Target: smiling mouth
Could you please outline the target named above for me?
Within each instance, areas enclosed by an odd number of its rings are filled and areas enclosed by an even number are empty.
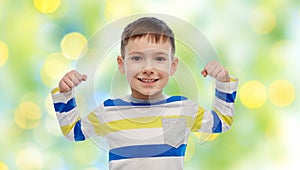
[[[138,78],[138,80],[144,83],[153,83],[159,80],[160,79],[156,79],[142,78]]]

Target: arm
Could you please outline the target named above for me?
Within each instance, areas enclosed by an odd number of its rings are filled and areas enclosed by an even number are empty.
[[[87,79],[87,75],[82,75],[76,71],[72,70],[63,77],[59,83],[59,87],[53,90],[52,91],[52,96],[54,107],[59,124],[63,133],[66,138],[72,141],[81,141],[95,134],[95,132],[92,124],[88,118],[89,117],[81,119],[76,103],[73,91],[71,91],[83,81]]]
[[[234,104],[238,82],[238,80],[230,78],[228,72],[222,65],[215,61],[212,61],[207,64],[201,74],[205,77],[208,75],[215,79],[216,79],[216,83],[215,96],[212,110],[204,110],[203,108],[199,107],[194,125],[193,126],[192,131],[204,132],[209,133],[221,133],[229,130],[231,126],[233,121],[234,111]]]

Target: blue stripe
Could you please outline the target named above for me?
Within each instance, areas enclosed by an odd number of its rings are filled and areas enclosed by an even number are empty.
[[[212,132],[215,133],[221,133],[222,131],[222,124],[220,119],[216,113],[215,111],[211,111],[211,112],[213,116],[213,123]]]
[[[176,148],[166,144],[160,144],[162,145],[157,144],[159,145],[146,145],[130,146],[118,148],[110,150],[109,155],[109,161],[119,160],[122,159],[140,158],[151,157],[162,157],[181,156],[185,156],[186,144],[183,144]]]
[[[215,93],[216,97],[218,97],[220,99],[229,103],[233,103],[236,97],[236,91],[235,91],[232,93],[231,94],[229,93],[222,92],[216,89]]]
[[[63,102],[58,103],[54,103],[54,105],[55,111],[60,113],[63,112],[67,112],[71,110],[76,107],[76,103],[75,98],[70,99],[67,103],[61,103]]]
[[[74,129],[74,137],[75,141],[81,141],[85,140],[85,137],[81,129],[81,120],[77,121],[79,122],[76,122]]]
[[[173,96],[169,98],[168,99],[153,103],[142,103],[128,102],[121,99],[113,99],[115,100],[109,99],[107,100],[103,103],[105,107],[112,106],[150,106],[163,104],[168,103],[179,101],[187,100],[187,98],[183,96]]]

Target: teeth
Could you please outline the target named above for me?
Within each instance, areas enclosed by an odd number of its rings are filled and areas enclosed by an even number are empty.
[[[149,79],[141,78],[140,80],[147,83],[155,82],[157,80],[153,79]]]

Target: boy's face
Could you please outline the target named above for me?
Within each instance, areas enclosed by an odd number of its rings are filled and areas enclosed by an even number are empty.
[[[174,74],[176,70],[178,62],[178,59],[173,57],[171,46],[169,41],[164,42],[160,41],[157,43],[147,39],[147,37],[141,37],[134,40],[129,40],[127,45],[125,46],[124,53],[125,55],[123,59],[120,55],[117,60],[119,70],[121,74],[125,74],[130,85],[133,97],[140,99],[148,100],[159,99],[162,95],[162,90],[167,84],[170,76]]]

